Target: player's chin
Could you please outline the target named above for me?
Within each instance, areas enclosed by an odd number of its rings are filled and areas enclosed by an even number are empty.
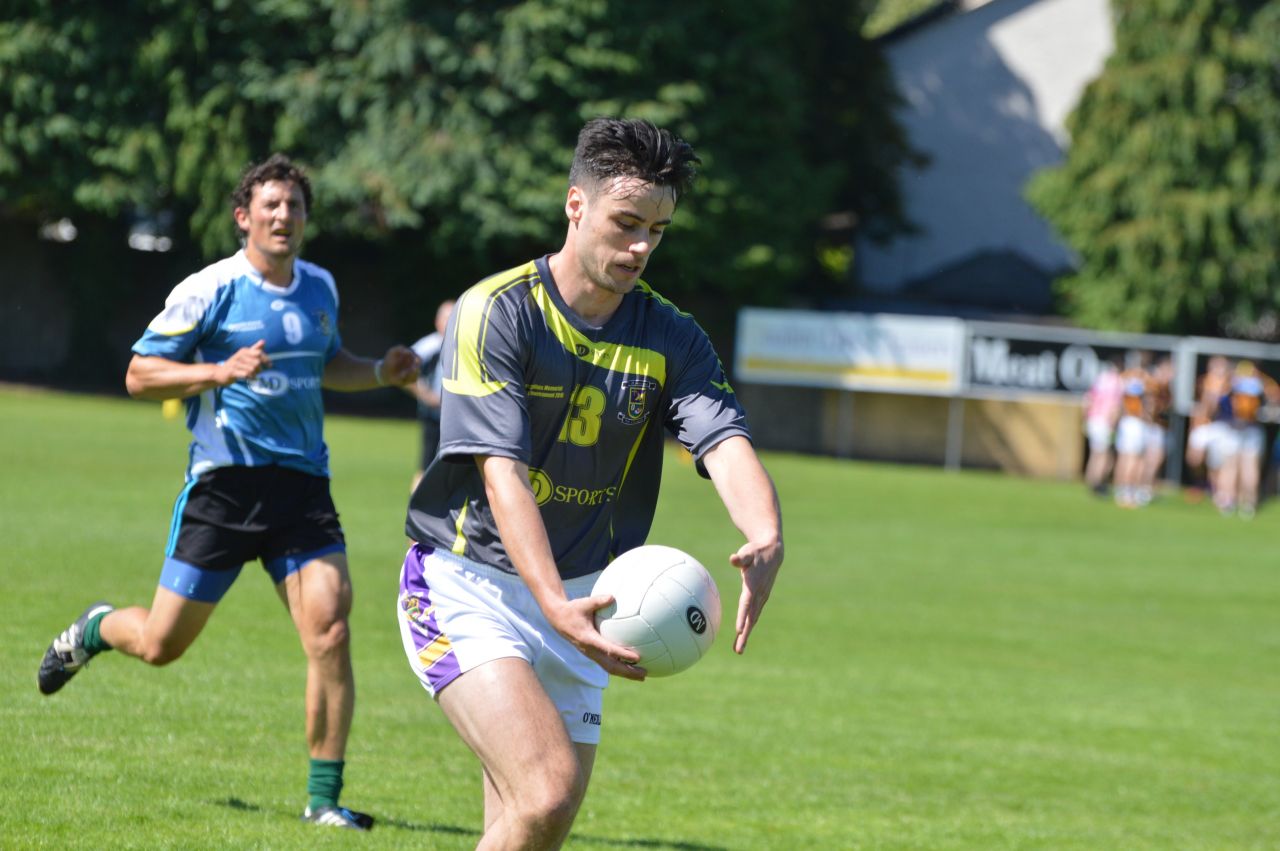
[[[612,290],[623,294],[631,291],[636,285],[643,270],[643,266],[630,266],[615,264],[610,271],[609,280],[613,285]]]
[[[286,258],[296,256],[300,250],[300,244],[295,244],[291,242],[278,241],[270,244],[269,246],[263,253],[269,256],[279,258]]]

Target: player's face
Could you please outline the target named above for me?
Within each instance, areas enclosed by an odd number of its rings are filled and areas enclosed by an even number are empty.
[[[301,249],[307,217],[305,198],[301,188],[291,181],[270,180],[254,186],[249,208],[238,207],[235,211],[236,222],[246,236],[246,250],[266,257],[279,260],[295,257]]]
[[[584,274],[595,285],[609,292],[624,295],[632,290],[672,219],[676,203],[671,190],[634,178],[622,178],[591,191],[575,186],[570,189],[566,207],[568,215],[578,226],[575,232],[576,250]]]

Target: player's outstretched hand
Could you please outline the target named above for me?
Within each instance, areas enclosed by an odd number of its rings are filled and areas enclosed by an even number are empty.
[[[783,559],[783,548],[780,542],[773,546],[762,546],[748,542],[730,556],[729,561],[742,572],[742,589],[736,618],[734,651],[740,655],[744,652],[750,632],[758,622],[763,608],[769,597]]]
[[[639,659],[639,654],[630,648],[609,641],[595,628],[594,613],[614,601],[611,595],[597,595],[566,602],[553,613],[547,613],[552,626],[587,656],[598,663],[610,674],[634,680],[643,680],[648,672],[635,664]]]
[[[381,375],[383,383],[394,386],[403,386],[412,384],[417,380],[421,367],[421,362],[417,355],[409,348],[402,345],[395,345],[388,349],[382,360]]]
[[[227,386],[237,381],[254,378],[264,369],[272,365],[271,359],[265,352],[265,340],[260,340],[251,346],[239,349],[227,359],[218,365],[215,375],[218,386]]]

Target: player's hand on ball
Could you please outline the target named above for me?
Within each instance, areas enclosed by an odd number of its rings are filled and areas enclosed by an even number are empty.
[[[612,675],[634,680],[644,680],[647,672],[634,664],[640,657],[634,650],[609,641],[602,636],[596,627],[594,618],[595,612],[614,601],[610,595],[596,595],[566,602],[553,614],[548,612],[548,617],[554,627],[581,651]]]
[[[734,651],[740,655],[744,652],[750,633],[758,622],[763,608],[769,597],[783,558],[783,547],[781,543],[771,546],[762,546],[748,542],[728,558],[732,564],[742,572],[742,587],[736,621]]]
[[[251,346],[239,349],[226,360],[219,364],[214,378],[220,386],[227,386],[239,380],[246,380],[254,378],[264,369],[272,365],[271,359],[265,352],[265,340],[260,340]]]

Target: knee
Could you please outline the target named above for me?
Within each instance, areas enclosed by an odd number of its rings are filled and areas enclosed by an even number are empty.
[[[164,640],[144,641],[139,658],[148,665],[159,667],[165,666],[181,657],[185,651],[186,645]]]
[[[328,658],[347,654],[350,642],[350,630],[346,617],[332,617],[308,626],[302,640],[309,656]]]
[[[548,779],[546,783],[540,785],[532,795],[523,802],[519,812],[530,835],[548,837],[563,836],[571,826],[585,794],[585,780],[580,771],[575,770],[562,776]]]

